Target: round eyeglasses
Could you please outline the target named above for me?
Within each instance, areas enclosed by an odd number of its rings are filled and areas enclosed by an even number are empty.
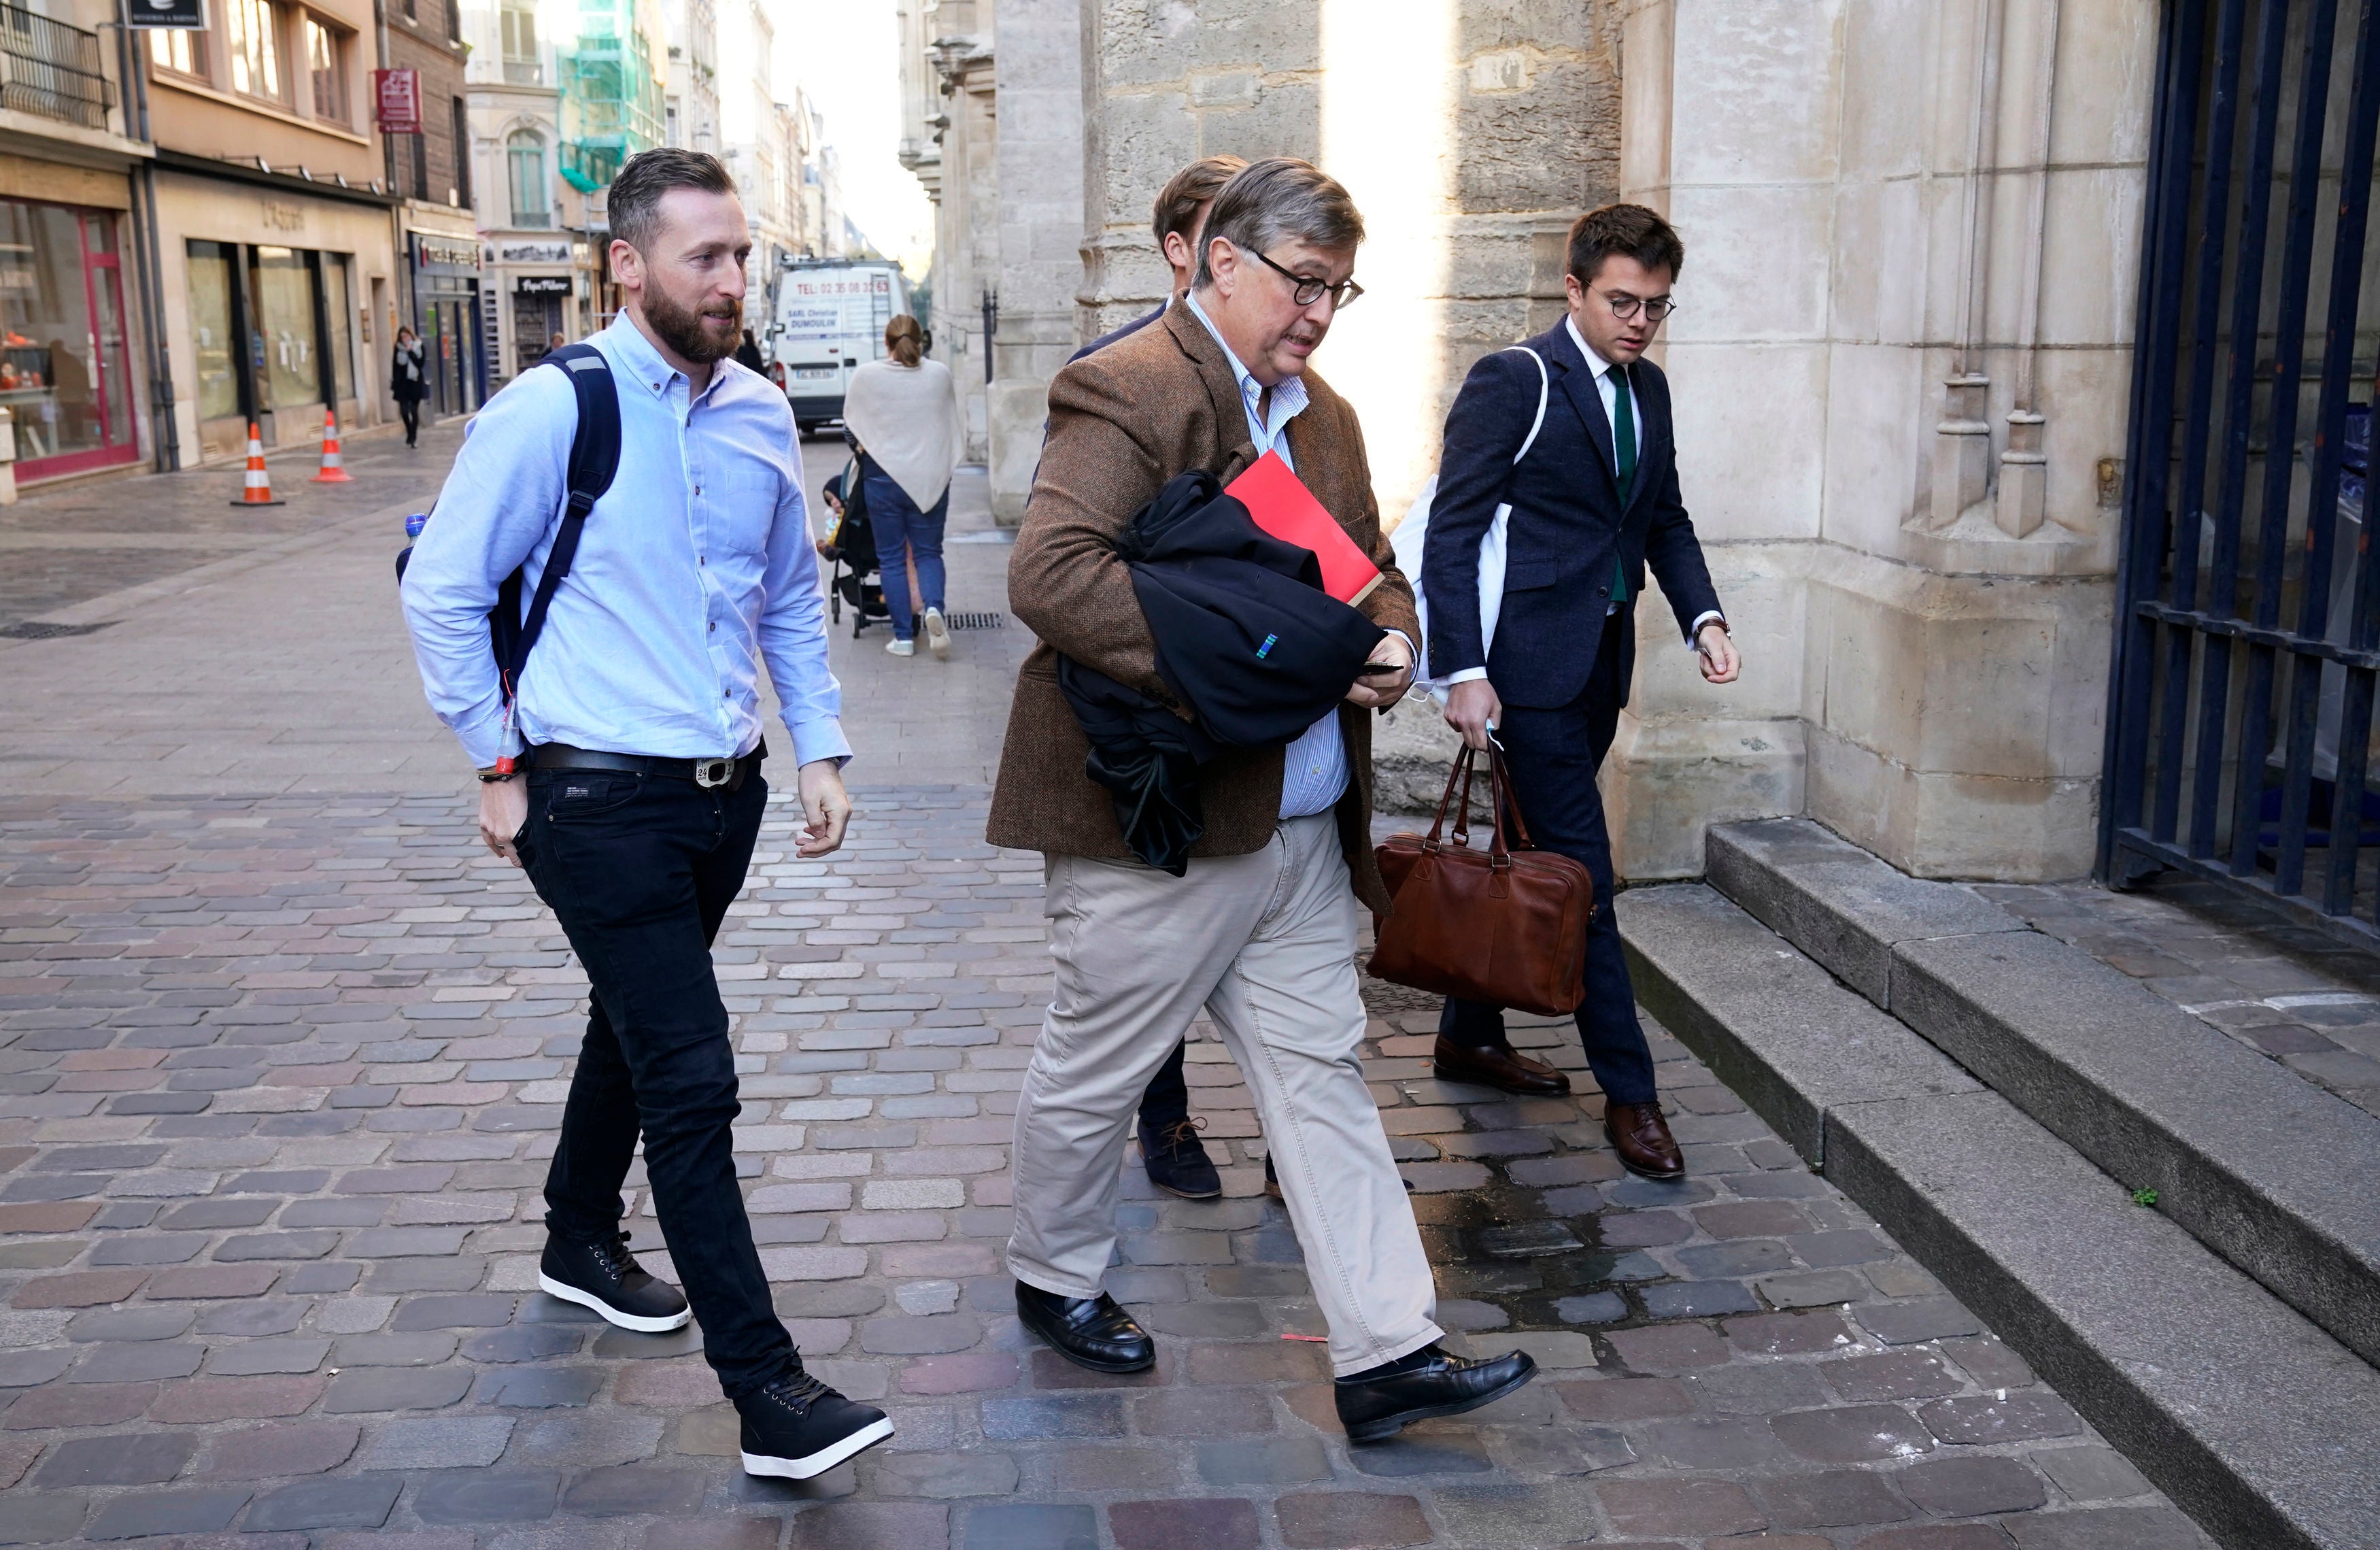
[[[1665,297],[1644,299],[1633,296],[1604,293],[1603,297],[1614,316],[1622,321],[1633,319],[1642,311],[1648,321],[1657,323],[1662,322],[1676,310],[1677,304],[1673,299]]]
[[[1297,306],[1310,306],[1327,293],[1332,297],[1334,311],[1350,306],[1364,294],[1364,288],[1351,279],[1333,285],[1320,278],[1299,275],[1286,268],[1261,252],[1252,249],[1241,248],[1293,284],[1293,299]]]

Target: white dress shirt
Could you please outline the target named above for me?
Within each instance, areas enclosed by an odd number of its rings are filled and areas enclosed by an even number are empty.
[[[1283,820],[1323,812],[1333,807],[1346,788],[1349,774],[1335,705],[1286,748],[1280,816]],[[1265,405],[1264,385],[1255,379],[1224,340],[1192,292],[1187,297],[1189,307],[1222,349],[1237,381],[1253,444],[1259,455],[1269,450],[1276,453],[1294,470],[1293,456],[1284,432],[1290,421],[1308,406],[1308,396],[1300,376],[1288,376],[1272,387],[1269,405]],[[1413,642],[1400,631],[1390,631],[1405,641],[1410,651]]]

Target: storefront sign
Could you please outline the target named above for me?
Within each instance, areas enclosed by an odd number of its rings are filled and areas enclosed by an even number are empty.
[[[571,280],[566,276],[520,276],[516,279],[515,287],[516,294],[568,296],[571,292]]]
[[[425,266],[437,266],[475,272],[479,269],[480,255],[479,244],[474,240],[414,232],[416,263]]]
[[[571,261],[572,251],[570,243],[552,241],[506,243],[498,250],[500,261],[510,263],[566,263]]]
[[[372,80],[376,105],[375,127],[383,133],[419,134],[422,132],[419,72],[408,67],[372,71]]]
[[[128,25],[136,29],[203,29],[206,25],[201,0],[127,0],[127,18]]]

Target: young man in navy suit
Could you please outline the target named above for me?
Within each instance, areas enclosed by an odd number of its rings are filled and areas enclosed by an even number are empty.
[[[1433,675],[1453,680],[1446,718],[1475,750],[1501,742],[1516,802],[1536,845],[1573,857],[1590,869],[1599,904],[1584,949],[1586,995],[1575,1017],[1590,1068],[1606,1096],[1605,1129],[1624,1166],[1646,1178],[1681,1178],[1684,1164],[1665,1120],[1612,910],[1613,870],[1597,776],[1628,694],[1634,659],[1633,607],[1649,565],[1707,682],[1732,683],[1741,665],[1679,489],[1667,378],[1643,357],[1672,307],[1671,287],[1683,263],[1682,241],[1660,215],[1640,205],[1613,204],[1585,214],[1569,232],[1566,319],[1524,347],[1489,354],[1473,368],[1449,416],[1421,572],[1429,606],[1428,656]],[[1500,1007],[1450,997],[1441,1018],[1434,1061],[1439,1076],[1534,1095],[1568,1092],[1563,1074],[1510,1049]],[[1493,641],[1484,641],[1477,596],[1479,544],[1500,504],[1509,503],[1504,593]],[[1545,417],[1536,440],[1520,458],[1543,395]]]

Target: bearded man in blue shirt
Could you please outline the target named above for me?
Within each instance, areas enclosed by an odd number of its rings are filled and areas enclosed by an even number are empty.
[[[784,397],[735,360],[751,239],[727,169],[708,153],[660,149],[630,159],[610,188],[610,266],[625,297],[619,318],[591,341],[617,392],[621,456],[609,491],[594,505],[508,707],[491,648],[488,614],[516,567],[530,594],[549,560],[566,498],[578,400],[565,370],[528,370],[479,415],[406,572],[403,601],[430,702],[481,771],[480,835],[492,851],[525,868],[589,976],[591,1008],[545,1190],[549,1230],[540,1285],[626,1329],[658,1334],[700,1320],[706,1355],[742,1416],[742,1463],[749,1473],[806,1480],[892,1435],[891,1421],[808,1376],[772,1303],[736,1179],[731,1128],[739,1112],[735,1057],[709,947],[745,879],[767,800],[757,675],[763,659],[781,699],[805,816],[796,853],[817,859],[839,848],[848,818],[839,687],[828,668],[820,576],[808,529],[797,433]],[[655,1207],[686,1294],[641,1270],[621,1232],[622,1189],[640,1136]]]

